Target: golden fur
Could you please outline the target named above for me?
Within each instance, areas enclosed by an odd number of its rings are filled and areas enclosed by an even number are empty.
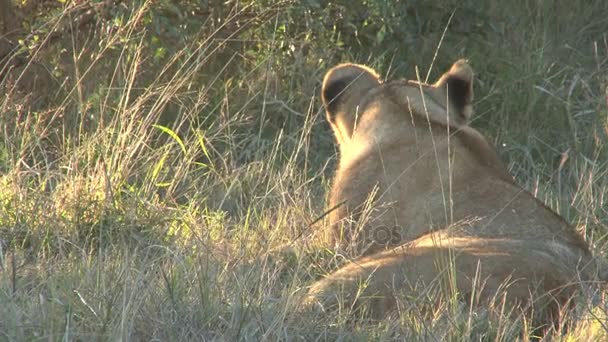
[[[411,81],[382,82],[376,72],[365,66],[350,64],[337,65],[327,73],[323,82],[322,99],[340,150],[340,161],[329,197],[331,240],[338,248],[355,256],[365,255],[314,284],[305,302],[326,307],[338,304],[337,298],[353,302],[358,296],[370,297],[369,308],[382,315],[395,305],[394,293],[418,283],[428,284],[445,274],[437,261],[448,258],[456,271],[452,273],[457,292],[465,296],[473,293],[473,279],[480,280],[483,290],[479,293],[488,298],[504,287],[509,303],[528,303],[532,292],[539,291],[557,307],[564,304],[573,295],[577,279],[591,280],[596,278],[598,270],[586,243],[566,221],[516,184],[494,149],[479,132],[466,125],[472,113],[473,71],[465,60],[459,60],[434,84]],[[506,281],[511,281],[509,286],[501,286]],[[359,292],[365,282],[364,293]]]

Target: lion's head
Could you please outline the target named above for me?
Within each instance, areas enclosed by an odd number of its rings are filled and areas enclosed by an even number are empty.
[[[354,64],[342,64],[333,68],[325,75],[322,90],[322,98],[327,114],[327,118],[331,125],[341,149],[348,149],[349,143],[358,138],[356,133],[357,127],[371,121],[361,115],[372,109],[366,107],[377,105],[377,100],[381,98],[385,101],[394,101],[397,106],[407,105],[413,114],[429,115],[429,120],[435,123],[457,127],[467,123],[472,113],[473,87],[473,71],[465,60],[459,60],[434,84],[406,80],[386,83],[382,82],[375,71],[365,66]],[[391,111],[382,110],[380,115],[396,114]],[[373,123],[378,123],[379,117],[374,117]]]

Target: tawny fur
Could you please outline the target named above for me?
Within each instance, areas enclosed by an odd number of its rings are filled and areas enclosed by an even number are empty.
[[[451,256],[458,293],[472,293],[472,279],[479,276],[486,284],[486,293],[489,297],[507,280],[516,279],[506,290],[510,303],[527,303],[533,290],[549,295],[557,306],[565,304],[574,292],[573,284],[580,280],[594,280],[601,272],[582,237],[562,218],[514,182],[495,150],[479,132],[466,125],[472,113],[473,71],[466,61],[460,60],[434,84],[412,81],[382,82],[374,71],[367,67],[353,64],[338,65],[327,73],[324,79],[322,95],[328,118],[340,147],[340,160],[329,198],[330,239],[336,247],[353,256],[366,255],[312,285],[306,302],[328,307],[342,300],[354,300],[363,282],[370,299],[372,311],[388,312],[394,305],[394,293],[416,282],[429,283],[442,276],[437,266],[437,258]]]

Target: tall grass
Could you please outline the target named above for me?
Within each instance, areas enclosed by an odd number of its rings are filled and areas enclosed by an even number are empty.
[[[431,311],[422,309],[431,298],[418,298],[422,306],[410,305],[387,321],[355,324],[346,315],[302,317],[295,307],[308,285],[346,260],[321,244],[325,195],[335,162],[335,149],[318,100],[319,83],[325,70],[332,63],[360,56],[393,76],[413,78],[414,63],[428,68],[440,38],[434,31],[405,47],[407,55],[398,50],[374,52],[341,47],[332,52],[329,42],[317,42],[281,31],[281,23],[297,25],[299,5],[284,2],[269,8],[255,2],[226,12],[222,22],[202,21],[199,31],[172,43],[171,54],[158,57],[148,42],[151,29],[146,20],[156,5],[152,1],[130,6],[119,22],[102,23],[83,36],[75,34],[58,43],[61,57],[53,62],[62,73],[48,74],[42,91],[18,82],[42,63],[14,71],[2,81],[4,96],[0,104],[0,339],[10,341],[43,340],[383,340],[388,339],[511,340],[522,336],[522,324],[487,316],[448,302]],[[606,162],[608,31],[608,11],[603,1],[550,3],[533,1],[490,2],[473,14],[472,23],[482,20],[493,31],[467,36],[459,33],[476,2],[463,1],[464,11],[447,4],[438,18],[454,12],[455,27],[449,26],[432,76],[459,57],[468,56],[478,75],[475,125],[490,136],[520,182],[579,228],[602,255],[606,249],[608,180]],[[597,301],[565,338],[593,340],[606,339],[605,304]],[[35,50],[33,61],[51,59],[57,51]],[[57,24],[71,9],[67,5],[64,14],[47,18],[49,27]]]

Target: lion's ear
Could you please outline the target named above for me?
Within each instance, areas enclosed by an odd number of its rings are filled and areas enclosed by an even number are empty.
[[[362,97],[373,88],[378,87],[381,83],[377,74],[374,70],[362,65],[352,64],[342,64],[333,68],[327,72],[324,78],[322,89],[322,100],[327,113],[327,117],[335,133],[339,143],[343,143],[352,136],[352,131],[355,123],[358,106]]]
[[[472,69],[469,65],[466,60],[462,59],[454,63],[448,72],[447,72],[435,83],[435,87],[443,89],[447,94],[447,98],[451,106],[457,113],[457,122],[466,122],[472,114],[473,88],[473,82],[474,74]]]

